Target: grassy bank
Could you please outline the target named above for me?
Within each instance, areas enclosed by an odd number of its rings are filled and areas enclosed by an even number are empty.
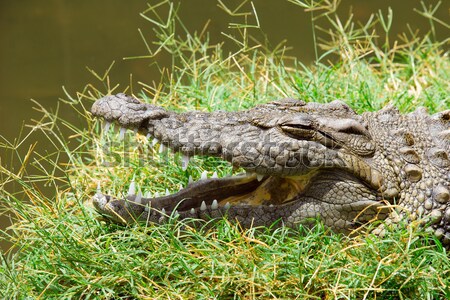
[[[91,71],[95,79],[76,95],[66,94],[60,105],[77,113],[86,126],[78,128],[35,103],[43,117],[30,126],[30,133],[17,142],[2,141],[2,145],[21,166],[13,171],[3,160],[0,171],[2,204],[17,222],[7,231],[1,232],[1,238],[13,242],[13,251],[2,253],[0,260],[0,298],[60,299],[65,298],[102,299],[206,298],[233,299],[273,298],[286,299],[442,299],[450,297],[450,258],[438,241],[414,224],[389,231],[383,239],[366,233],[353,238],[333,234],[319,224],[312,229],[244,230],[222,219],[210,229],[195,230],[178,222],[157,226],[133,225],[119,226],[100,219],[87,200],[95,193],[97,182],[113,195],[125,194],[132,177],[142,189],[153,193],[178,190],[180,185],[186,185],[190,176],[197,180],[205,169],[211,175],[215,170],[222,176],[235,172],[228,163],[212,158],[194,157],[186,172],[182,170],[179,157],[173,153],[162,154],[143,137],[127,133],[124,142],[119,141],[118,134],[112,132],[101,134],[102,123],[88,113],[93,101],[105,94],[123,92],[132,93],[149,102],[174,110],[240,110],[275,99],[290,97],[319,102],[343,99],[358,112],[378,110],[390,102],[406,112],[425,105],[431,113],[449,108],[450,62],[441,42],[433,40],[433,25],[446,26],[433,19],[430,7],[417,8],[431,21],[430,34],[420,36],[408,33],[394,40],[383,36],[389,31],[391,15],[376,14],[366,24],[356,25],[351,19],[341,20],[334,13],[333,6],[308,7],[315,22],[327,22],[327,31],[316,31],[317,60],[309,67],[290,56],[286,45],[270,46],[251,37],[258,29],[257,14],[250,2],[237,9],[223,6],[224,10],[242,18],[224,38],[223,44],[212,44],[206,31],[191,33],[177,17],[175,5],[164,1],[142,13],[155,31],[157,41],[144,38],[147,54],[135,58],[160,69],[161,79],[125,88],[110,82],[107,70],[103,75]],[[35,134],[45,135],[49,147],[45,153],[37,153],[29,142]],[[162,67],[156,63],[161,55],[171,57],[171,65]],[[306,9],[304,2],[293,0],[293,9]],[[11,183],[20,188],[19,192],[8,192]],[[52,189],[52,193],[42,193],[42,186]]]

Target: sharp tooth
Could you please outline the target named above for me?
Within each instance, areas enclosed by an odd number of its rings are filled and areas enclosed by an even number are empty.
[[[144,198],[152,198],[152,195],[150,191],[148,191],[144,194]]]
[[[201,211],[205,211],[207,208],[205,201],[202,201],[200,208]]]
[[[106,121],[104,125],[104,127],[103,131],[105,134],[109,131],[111,124],[111,122],[107,121]]]
[[[194,208],[191,208],[190,213],[193,215],[195,215],[196,212]]]
[[[261,181],[263,179],[264,175],[262,174],[257,174],[256,176],[258,181]]]
[[[165,208],[162,208],[161,212],[164,216],[166,213],[166,212]]]
[[[188,184],[193,183],[193,179],[191,175],[190,175],[188,180]]]
[[[187,168],[189,164],[190,157],[186,155],[182,155],[182,169],[184,172]]]
[[[178,217],[179,215],[178,209],[177,211],[176,209],[173,215],[174,218]]]
[[[135,192],[136,188],[134,179],[133,179],[130,184],[128,192],[129,197],[130,196],[135,195]]]
[[[120,130],[119,139],[122,140],[124,139],[125,131],[126,133],[126,128],[121,127]]]
[[[149,140],[151,136],[150,133],[147,133],[146,136],[147,140]]]
[[[140,204],[142,203],[142,192],[139,190],[134,201],[135,203]]]
[[[156,138],[155,137],[152,141],[152,146],[154,147],[158,142],[159,144],[159,140]]]
[[[159,192],[155,192],[154,197],[155,198],[159,198],[160,196]]]
[[[138,132],[138,128],[134,128],[133,131],[135,134]]]
[[[99,206],[104,208],[105,206],[108,202],[105,196],[101,194],[96,194],[95,196],[94,194],[94,198],[93,201],[97,203]]]
[[[179,186],[179,190],[180,192],[183,188],[183,186],[180,182]]]
[[[159,153],[163,153],[163,152],[167,151],[167,147],[161,143],[159,149]]]
[[[229,202],[228,202],[224,205],[224,209],[227,210],[228,210],[231,206]]]
[[[98,181],[97,186],[96,194],[97,193],[98,194],[102,194],[101,191],[100,181]]]
[[[211,178],[218,178],[218,175],[216,171],[215,170]]]
[[[168,189],[166,188],[165,194],[166,196],[170,195],[170,193]]]
[[[208,178],[206,169],[205,171],[202,172],[201,176],[201,180],[207,179]]]
[[[216,210],[214,209],[218,209],[219,205],[218,207],[218,201],[215,199],[214,199],[211,205],[211,209]]]

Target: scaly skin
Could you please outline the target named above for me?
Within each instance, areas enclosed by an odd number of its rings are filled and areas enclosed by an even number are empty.
[[[128,200],[115,199],[98,192],[94,197],[94,204],[98,211],[119,222],[138,220],[160,223],[176,209],[181,218],[198,218],[205,219],[225,216],[238,221],[244,226],[278,224],[294,227],[301,223],[307,223],[313,218],[320,217],[326,225],[338,232],[348,232],[371,220],[387,218],[395,222],[399,216],[386,208],[386,204],[394,204],[399,208],[400,216],[415,220],[420,216],[445,244],[450,244],[450,157],[450,110],[430,116],[421,108],[410,114],[402,115],[391,105],[378,112],[358,115],[342,101],[334,101],[328,104],[308,103],[291,99],[276,101],[241,112],[190,112],[178,114],[140,101],[124,94],[104,96],[93,104],[92,113],[96,116],[157,139],[163,145],[188,157],[196,154],[218,156],[254,175],[225,178],[202,179],[176,194],[152,199],[130,196]]]

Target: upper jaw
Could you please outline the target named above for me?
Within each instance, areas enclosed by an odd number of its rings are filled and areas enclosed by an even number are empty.
[[[366,181],[377,190],[382,183],[381,175],[364,160],[343,149],[333,146],[329,147],[324,143],[306,138],[303,133],[295,133],[301,136],[294,139],[286,135],[280,126],[262,128],[249,122],[244,129],[234,129],[215,125],[211,135],[205,135],[207,140],[200,138],[195,130],[199,127],[197,122],[214,122],[217,117],[214,113],[208,114],[209,119],[203,116],[195,123],[198,113],[177,114],[156,106],[142,102],[133,97],[122,94],[106,96],[96,101],[92,107],[93,115],[103,117],[107,122],[105,127],[109,127],[109,122],[114,121],[122,127],[119,135],[123,137],[126,127],[154,137],[153,142],[161,142],[160,150],[169,147],[183,154],[183,162],[189,162],[189,156],[197,154],[203,154],[222,157],[230,162],[236,167],[241,167],[250,172],[255,172],[261,175],[281,176],[290,176],[305,175],[314,170],[334,168],[346,170]],[[302,118],[295,118],[295,114],[279,118],[283,126],[291,127],[295,132],[299,124],[308,127],[321,127],[302,114],[296,114]],[[359,128],[353,119],[339,119],[335,121],[327,121],[327,126],[338,132],[344,129],[352,129],[351,132],[360,132],[364,135],[365,128]],[[237,114],[243,117],[239,123],[261,112],[249,110],[246,114]],[[211,150],[211,141],[220,145],[214,153],[203,153],[205,149]],[[170,124],[176,124],[181,127],[171,128]],[[336,108],[343,108],[342,104],[335,104]],[[250,132],[240,133],[248,129]],[[224,130],[229,135],[223,135]],[[191,141],[191,137],[198,140]]]

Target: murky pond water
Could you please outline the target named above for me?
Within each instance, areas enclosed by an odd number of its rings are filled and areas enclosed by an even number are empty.
[[[18,136],[23,123],[39,116],[32,108],[31,98],[36,100],[49,109],[55,108],[59,97],[63,97],[62,85],[71,93],[81,89],[86,84],[96,79],[85,69],[85,65],[101,73],[108,68],[112,61],[117,61],[111,73],[111,80],[125,87],[129,82],[129,76],[132,72],[134,81],[148,82],[159,78],[160,74],[154,74],[145,60],[123,60],[124,57],[146,54],[144,45],[136,28],[141,28],[145,35],[152,36],[151,24],[137,14],[146,8],[146,1],[100,0],[93,1],[87,0],[70,1],[66,0],[22,0],[20,1],[0,1],[0,135],[11,141]],[[261,22],[261,27],[273,45],[285,39],[294,49],[289,54],[297,57],[307,64],[314,60],[314,50],[311,29],[311,16],[300,8],[281,0],[255,0],[254,4]],[[372,13],[376,13],[380,9],[386,13],[389,6],[394,10],[394,18],[392,36],[408,30],[407,23],[424,32],[429,31],[428,21],[413,11],[413,7],[420,8],[420,0],[382,0],[374,1],[352,0],[342,2],[339,10],[344,17],[352,6],[356,19],[366,22]],[[229,32],[228,23],[235,20],[218,7],[216,1],[210,0],[181,0],[180,14],[182,19],[191,30],[201,30],[206,22],[210,20],[209,29],[213,42],[224,39],[220,32]],[[449,20],[449,2],[440,6],[436,16],[443,20]],[[437,26],[437,35],[440,40],[448,37],[448,32],[442,27]],[[70,120],[76,118],[72,111],[61,111],[62,116]],[[0,228],[5,228],[9,224],[7,218],[0,216]],[[241,1],[222,1],[233,7]],[[9,166],[4,153],[0,153],[3,157],[0,163]],[[429,5],[438,1],[425,1]],[[161,1],[149,1],[154,5]],[[46,148],[38,143],[38,147]]]

